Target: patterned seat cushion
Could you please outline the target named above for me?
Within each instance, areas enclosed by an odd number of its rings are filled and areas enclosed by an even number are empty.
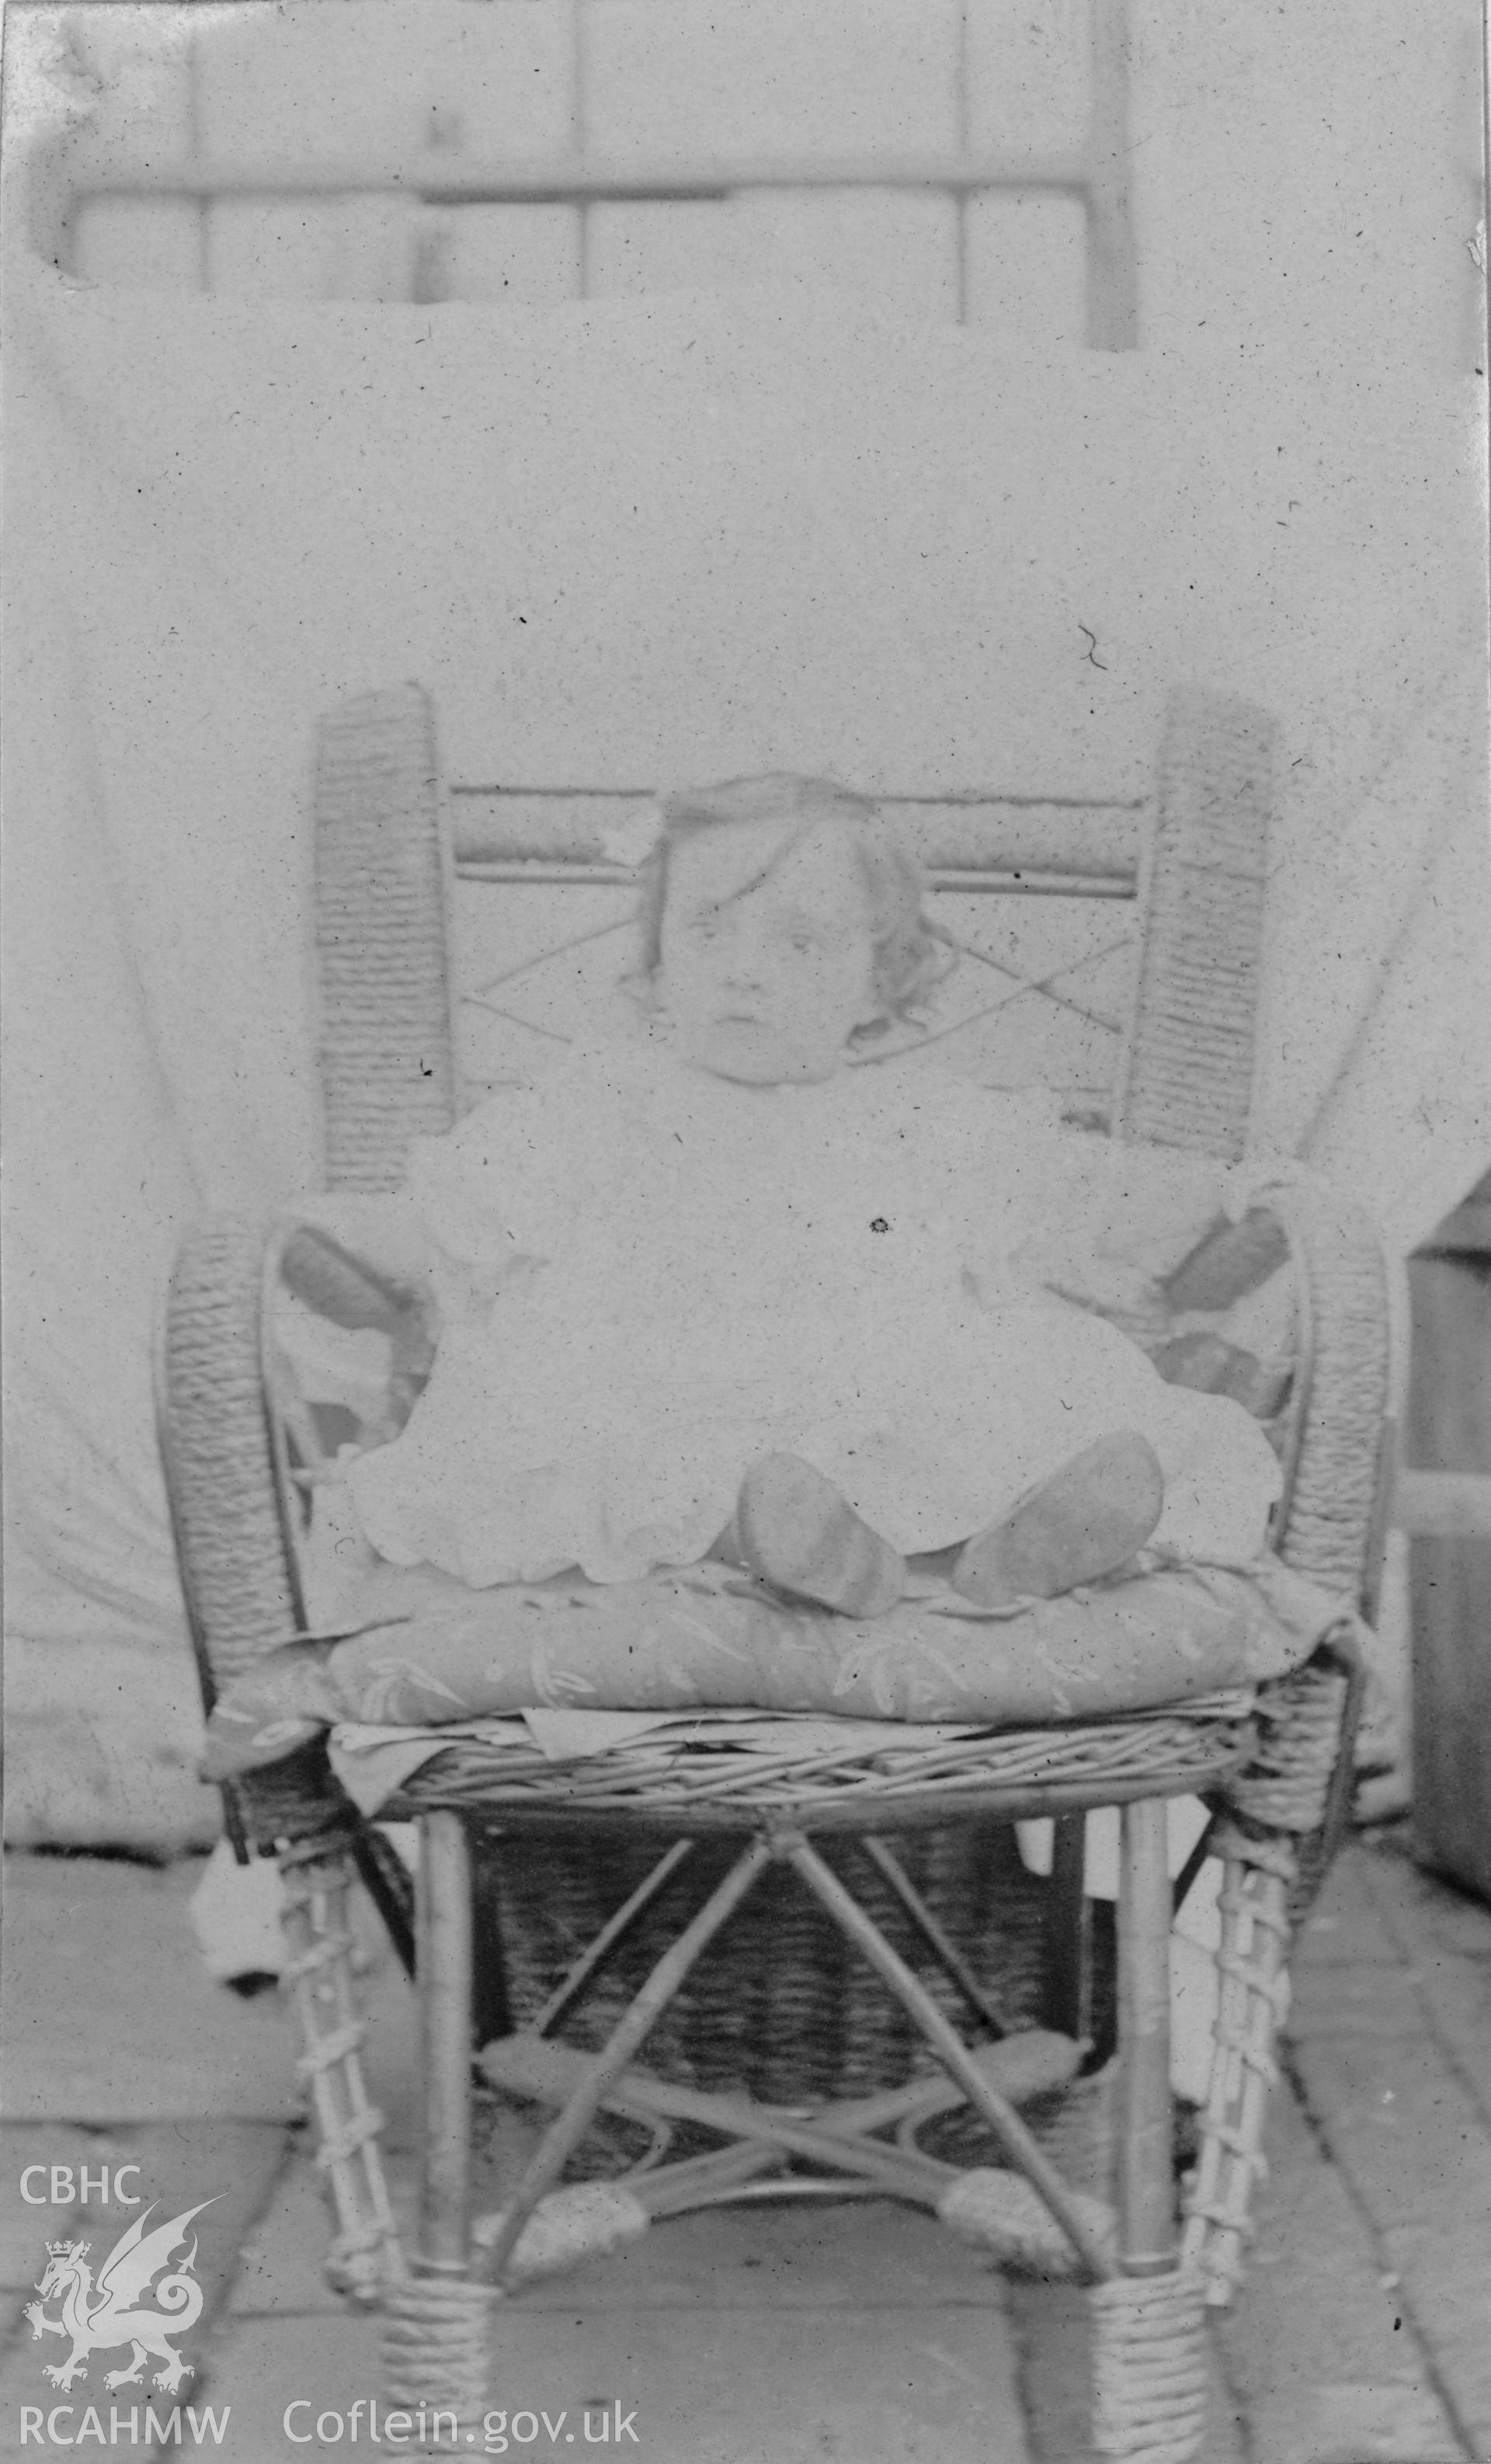
[[[696,1705],[1011,1728],[1129,1714],[1282,1676],[1306,1660],[1345,1609],[1274,1558],[1245,1570],[1156,1563],[1071,1595],[992,1615],[960,1611],[946,1598],[908,1600],[882,1617],[861,1622],[782,1600],[764,1586],[713,1564],[607,1587],[573,1579],[475,1592],[429,1570],[381,1569],[359,1588],[357,1630],[339,1639],[289,1644],[226,1689],[209,1720],[207,1773],[216,1779],[271,1763],[339,1722],[437,1726],[532,1708],[645,1711]]]

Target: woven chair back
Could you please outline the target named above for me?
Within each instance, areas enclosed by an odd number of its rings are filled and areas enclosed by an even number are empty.
[[[1152,796],[1145,801],[1018,798],[980,792],[881,797],[929,869],[936,915],[959,957],[906,1048],[995,1086],[1049,1085],[1074,1120],[1231,1159],[1244,1147],[1251,1089],[1271,782],[1272,723],[1252,706],[1192,690],[1173,696]],[[321,723],[317,761],[317,949],[327,1178],[332,1185],[380,1191],[400,1184],[411,1136],[438,1133],[491,1089],[520,1080],[575,1036],[603,1034],[636,972],[636,873],[625,842],[645,826],[649,789],[442,782],[430,698],[413,684],[349,700]]]

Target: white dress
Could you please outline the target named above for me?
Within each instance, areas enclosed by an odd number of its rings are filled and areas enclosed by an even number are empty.
[[[575,1050],[539,1085],[500,1092],[413,1157],[409,1181],[438,1252],[443,1328],[433,1374],[402,1436],[351,1466],[352,1494],[366,1535],[385,1559],[433,1563],[475,1586],[538,1578],[575,1566],[603,1583],[700,1559],[731,1518],[745,1467],[763,1452],[793,1451],[819,1466],[881,1534],[908,1554],[961,1540],[1007,1510],[1032,1484],[1107,1431],[1136,1428],[1153,1444],[1168,1481],[1159,1539],[1193,1556],[1251,1556],[1261,1545],[1279,1468],[1261,1431],[1235,1402],[1167,1386],[1139,1350],[1105,1322],[1019,1282],[1008,1253],[1061,1204],[1082,1136],[1060,1129],[1049,1097],[993,1091],[920,1066],[846,1068],[822,1084],[745,1087],[692,1068],[642,1034],[602,1051]]]

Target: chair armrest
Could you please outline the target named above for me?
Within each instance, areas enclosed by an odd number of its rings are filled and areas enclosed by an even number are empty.
[[[265,1290],[289,1229],[260,1219],[212,1218],[192,1228],[179,1247],[167,1292],[159,1370],[159,1430],[178,1549],[192,1618],[206,1655],[205,1685],[214,1692],[301,1628],[302,1620],[279,1492],[263,1389],[262,1334]]]
[[[1283,1421],[1283,1488],[1272,1520],[1271,1545],[1283,1560],[1342,1601],[1344,1611],[1371,1613],[1379,1571],[1388,1492],[1390,1340],[1388,1281],[1380,1238],[1367,1210],[1322,1185],[1302,1179],[1260,1193],[1236,1251],[1270,1250],[1269,1221],[1286,1240],[1294,1282],[1297,1337],[1293,1383]],[[1288,1835],[1298,1862],[1287,1899],[1290,1920],[1298,1924],[1320,1888],[1350,1815],[1354,1740],[1366,1678],[1361,1650],[1346,1619],[1305,1667],[1260,1689],[1255,1759],[1222,1793],[1250,1825]],[[1213,1265],[1227,1265],[1220,1243]]]
[[[296,1226],[240,1218],[214,1218],[191,1229],[178,1250],[166,1296],[157,1365],[158,1430],[185,1599],[206,1707],[209,1712],[221,1688],[304,1628],[304,1612],[291,1542],[290,1507],[276,1432],[267,1403],[262,1366],[265,1302]],[[342,1822],[350,1810],[318,1743],[279,1765],[262,1784],[243,1784],[230,1814],[265,1841]]]
[[[1383,1537],[1387,1491],[1390,1383],[1389,1285],[1380,1234],[1365,1207],[1320,1184],[1303,1180],[1260,1193],[1254,1209],[1273,1216],[1287,1240],[1294,1279],[1297,1334],[1294,1378],[1283,1420],[1283,1491],[1275,1510],[1270,1543],[1285,1562],[1358,1610],[1373,1606]]]
[[[1240,1222],[1219,1222],[1166,1280],[1166,1301],[1178,1312],[1219,1312],[1264,1283],[1288,1261],[1295,1339],[1287,1397],[1271,1429],[1283,1458],[1283,1486],[1271,1518],[1269,1543],[1278,1557],[1342,1603],[1342,1620],[1305,1667],[1259,1688],[1254,1753],[1217,1796],[1255,1834],[1283,1834],[1293,1846],[1287,1914],[1297,1923],[1320,1888],[1350,1815],[1355,1734],[1366,1680],[1356,1613],[1370,1616],[1374,1604],[1388,1502],[1390,1346],[1388,1281],[1379,1236],[1366,1209],[1303,1176],[1260,1190]],[[1164,1348],[1174,1354],[1186,1345],[1230,1350],[1215,1337],[1190,1334]],[[1187,1379],[1224,1389],[1224,1377]]]

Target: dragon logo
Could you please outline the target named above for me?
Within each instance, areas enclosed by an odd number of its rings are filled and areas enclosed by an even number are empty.
[[[91,2351],[130,2343],[130,2365],[104,2375],[107,2389],[142,2383],[147,2353],[164,2365],[153,2379],[156,2387],[173,2394],[193,2372],[173,2348],[172,2340],[187,2332],[201,2314],[205,2295],[194,2276],[197,2241],[176,2268],[153,2287],[160,2310],[136,2306],[185,2236],[185,2229],[211,2199],[144,2233],[151,2208],[130,2225],[101,2265],[96,2285],[87,2259],[90,2245],[86,2241],[47,2243],[48,2267],[35,2288],[41,2299],[25,2306],[36,2341],[48,2333],[72,2337],[72,2352],[63,2364],[45,2366],[45,2374],[58,2389],[69,2390],[77,2377],[85,2378]],[[61,2296],[62,2318],[48,2318],[43,2304],[54,2295]]]

